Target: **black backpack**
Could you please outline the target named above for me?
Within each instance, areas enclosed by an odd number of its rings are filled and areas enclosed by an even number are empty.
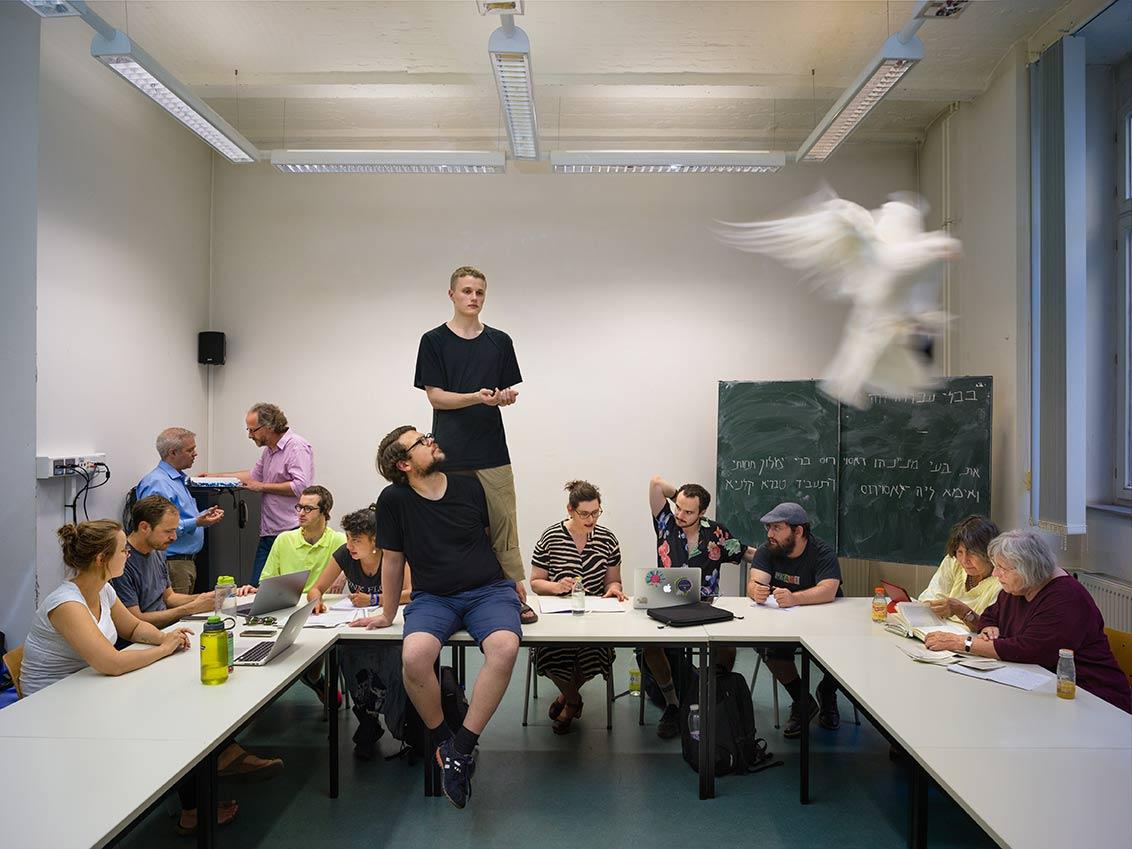
[[[459,683],[455,670],[450,666],[441,666],[439,679],[441,692],[441,704],[445,722],[454,734],[462,725],[468,709],[468,703],[463,688]]]
[[[744,676],[734,672],[718,672],[716,678],[716,702],[713,714],[715,729],[715,772],[717,776],[758,772],[771,767],[782,765],[782,761],[773,761],[773,755],[768,751],[765,739],[756,736],[751,693]],[[700,741],[692,738],[688,726],[689,707],[699,701],[699,675],[695,673],[682,701],[679,716],[683,756],[693,770],[698,772]]]

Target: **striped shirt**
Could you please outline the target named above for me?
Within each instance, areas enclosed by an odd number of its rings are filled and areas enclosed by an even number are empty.
[[[621,556],[618,540],[610,530],[597,524],[588,537],[583,550],[579,551],[563,520],[546,529],[535,546],[531,560],[532,566],[547,570],[549,581],[556,581],[566,577],[580,577],[587,595],[604,595],[607,570],[621,566]]]

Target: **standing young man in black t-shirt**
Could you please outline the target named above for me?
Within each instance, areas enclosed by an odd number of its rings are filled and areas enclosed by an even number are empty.
[[[384,437],[378,451],[378,469],[390,483],[377,498],[376,546],[383,550],[381,567],[382,613],[351,623],[357,627],[388,628],[397,613],[407,559],[412,562],[414,587],[411,601],[405,610],[402,658],[405,689],[429,732],[436,759],[443,771],[442,790],[455,806],[463,809],[471,792],[470,779],[475,766],[474,749],[479,736],[500,703],[510,679],[521,639],[518,596],[515,583],[505,577],[488,537],[489,517],[484,491],[475,477],[447,475],[439,470],[446,456],[431,435],[423,435],[410,426],[401,426]],[[454,731],[446,726],[434,665],[445,642],[462,627],[467,629],[485,656],[462,727]]]
[[[765,604],[772,595],[778,607],[827,603],[842,595],[839,563],[834,549],[810,533],[810,520],[805,510],[798,503],[786,502],[777,506],[760,520],[767,532],[767,542],[756,550],[748,579],[747,595],[757,603]],[[827,673],[817,687],[818,700],[801,690],[801,682],[795,666],[793,646],[785,649],[767,649],[764,653],[765,662],[775,678],[787,689],[793,701],[789,720],[783,730],[785,738],[800,736],[803,722],[809,723],[816,715],[823,727],[833,730],[839,727],[840,719],[836,696],[837,682]]]
[[[432,429],[437,441],[445,447],[445,471],[477,477],[486,495],[493,548],[506,575],[517,583],[525,603],[525,590],[521,589],[525,573],[519,546],[515,486],[500,408],[516,403],[518,391],[514,388],[522,379],[511,338],[502,331],[485,325],[479,320],[486,296],[486,278],[479,270],[464,265],[451,274],[448,296],[454,306],[453,318],[421,336],[413,385],[424,390],[434,411]]]

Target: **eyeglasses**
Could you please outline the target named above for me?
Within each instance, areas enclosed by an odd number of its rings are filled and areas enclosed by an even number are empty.
[[[585,511],[575,510],[574,515],[583,520],[587,520],[591,518],[596,519],[603,513],[602,507],[592,511]]]
[[[436,442],[432,433],[422,435],[409,446],[406,450],[410,452],[419,445],[430,445]]]
[[[245,624],[251,626],[257,625],[270,626],[275,626],[277,623],[277,618],[273,616],[250,616],[245,619]]]
[[[261,429],[266,426],[261,424],[253,428],[246,428],[248,434],[251,435],[255,433]]]
[[[296,511],[303,514],[307,514],[313,512],[318,511],[320,508],[316,506],[297,504],[295,507]]]

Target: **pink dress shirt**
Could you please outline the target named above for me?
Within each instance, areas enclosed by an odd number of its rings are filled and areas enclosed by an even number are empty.
[[[263,493],[262,498],[260,536],[274,536],[299,526],[295,507],[303,490],[314,481],[313,451],[311,445],[289,428],[282,436],[274,449],[265,446],[259,459],[251,471],[251,478],[264,483],[290,483],[293,495]]]

